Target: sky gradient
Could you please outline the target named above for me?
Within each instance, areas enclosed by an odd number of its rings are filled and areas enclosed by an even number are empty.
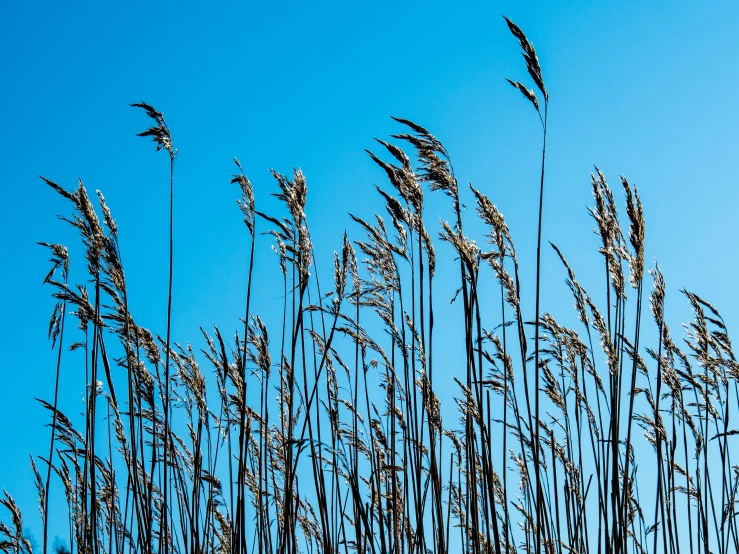
[[[0,333],[6,344],[0,388],[0,484],[17,499],[31,528],[39,524],[28,453],[43,454],[48,442],[47,416],[33,397],[52,398],[54,358],[45,334],[53,303],[41,283],[48,270],[47,254],[36,241],[70,244],[73,276],[84,264],[73,234],[55,215],[67,213],[68,206],[36,177],[42,174],[71,190],[80,177],[91,191],[101,189],[118,223],[133,313],[142,324],[164,334],[166,316],[168,163],[151,143],[135,137],[149,122],[128,104],[145,101],[164,113],[179,152],[175,171],[175,267],[173,337],[184,344],[215,324],[232,334],[243,310],[247,236],[235,202],[239,189],[229,183],[236,155],[255,186],[259,211],[278,211],[269,167],[286,174],[301,167],[308,179],[308,216],[320,263],[327,267],[345,229],[360,238],[347,213],[368,217],[382,206],[373,185],[387,186],[383,175],[363,151],[402,129],[389,116],[405,117],[426,126],[449,150],[461,185],[470,182],[489,196],[505,215],[522,260],[523,286],[531,284],[535,261],[540,133],[537,115],[504,78],[529,82],[517,45],[500,15],[505,14],[521,27],[537,48],[550,98],[544,238],[560,246],[586,288],[600,286],[601,265],[593,263],[598,244],[586,209],[591,203],[589,174],[595,164],[603,170],[621,204],[620,173],[639,188],[646,212],[646,264],[657,258],[667,281],[667,316],[674,329],[692,316],[679,290],[687,287],[719,307],[731,332],[739,328],[739,302],[736,293],[739,187],[739,64],[739,2],[470,2],[452,7],[448,2],[292,3],[245,2],[207,6],[193,2],[144,4],[5,2],[0,7],[0,130],[3,202],[0,206],[4,271],[0,272]],[[571,303],[555,253],[544,250],[543,310],[566,313]],[[447,199],[428,195],[428,221],[450,218]],[[277,262],[266,238],[257,249],[257,268],[274,273]],[[265,276],[261,310],[269,310],[270,282]],[[82,395],[82,382],[62,389],[67,398]],[[474,204],[468,190],[463,191],[470,213]]]

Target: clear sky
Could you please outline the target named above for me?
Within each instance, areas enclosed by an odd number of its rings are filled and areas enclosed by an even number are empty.
[[[500,15],[511,17],[536,45],[550,96],[548,171],[544,238],[560,245],[586,287],[600,286],[601,266],[595,264],[597,244],[586,208],[591,202],[589,173],[597,163],[616,190],[620,173],[640,188],[647,221],[647,263],[657,258],[668,283],[668,317],[675,327],[692,316],[679,291],[684,286],[718,305],[733,332],[739,327],[738,273],[739,137],[739,5],[736,1],[406,2],[122,2],[47,2],[6,0],[0,4],[0,179],[3,195],[0,212],[4,269],[0,273],[0,332],[4,345],[0,383],[0,484],[18,499],[31,526],[39,517],[27,453],[42,454],[48,439],[46,415],[32,397],[52,398],[54,363],[45,332],[53,304],[41,282],[48,269],[47,254],[35,241],[74,243],[73,233],[54,217],[68,207],[36,177],[41,174],[71,189],[81,177],[91,191],[101,188],[119,224],[133,314],[142,324],[164,333],[167,278],[167,162],[151,143],[133,136],[149,123],[128,104],[145,100],[164,113],[179,151],[176,170],[176,247],[173,336],[180,341],[197,340],[198,327],[218,324],[230,335],[242,311],[247,237],[236,205],[237,187],[228,184],[236,155],[255,185],[259,210],[276,211],[269,166],[285,174],[299,166],[307,175],[313,240],[325,266],[346,228],[359,237],[347,214],[366,216],[382,208],[372,185],[386,183],[363,149],[401,129],[388,116],[407,117],[429,128],[449,149],[461,184],[469,181],[489,195],[505,214],[527,274],[533,277],[540,133],[537,115],[504,78],[528,81],[519,49]],[[570,303],[557,260],[546,250],[543,309],[566,312]],[[446,200],[429,198],[428,220],[450,217]],[[277,264],[266,239],[257,252],[258,269]],[[81,395],[82,381],[62,390],[68,398]],[[465,190],[469,213],[474,203]],[[79,254],[71,263],[82,268]]]

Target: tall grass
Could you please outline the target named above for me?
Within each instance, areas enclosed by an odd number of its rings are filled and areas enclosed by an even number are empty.
[[[601,243],[594,263],[603,263],[603,285],[594,297],[584,289],[560,247],[552,245],[562,263],[561,274],[573,299],[579,328],[566,327],[540,306],[542,237],[548,96],[534,47],[514,22],[505,21],[522,48],[528,71],[544,101],[519,81],[510,81],[538,111],[543,128],[535,289],[522,289],[517,248],[502,213],[483,191],[460,188],[448,151],[426,128],[396,117],[400,131],[368,153],[388,180],[377,192],[384,211],[368,219],[352,214],[354,241],[346,235],[334,255],[333,276],[320,279],[306,211],[308,187],[304,174],[272,172],[283,214],[258,212],[253,186],[240,165],[230,182],[238,185],[249,247],[243,329],[231,338],[202,329],[202,351],[171,339],[174,217],[172,200],[175,153],[163,115],[147,104],[138,104],[155,123],[145,132],[170,158],[169,278],[166,338],[162,338],[138,324],[130,312],[117,226],[101,194],[97,210],[81,182],[74,191],[44,179],[71,207],[65,221],[78,231],[87,264],[83,271],[63,246],[49,244],[52,268],[45,279],[56,302],[48,333],[58,353],[54,402],[40,401],[49,412],[51,433],[48,456],[32,458],[47,553],[50,524],[66,523],[70,551],[117,554],[158,552],[209,553],[299,552],[396,554],[462,552],[480,553],[736,552],[739,548],[735,517],[739,470],[732,464],[730,444],[737,433],[728,423],[739,405],[739,370],[723,319],[713,305],[688,290],[682,293],[694,312],[682,350],[672,338],[665,316],[667,285],[656,263],[645,284],[645,220],[638,190],[622,177],[626,224],[621,223],[614,192],[598,168],[591,177],[594,203],[590,211]],[[439,258],[459,265],[459,284],[441,295],[460,297],[454,321],[435,321],[437,249]],[[270,310],[279,316],[268,325],[254,310],[252,296],[260,276],[274,270],[281,280],[283,295]],[[17,553],[30,551],[19,508],[7,492],[0,502],[10,513],[10,524],[0,526],[0,550]],[[438,337],[455,324],[464,330],[460,371],[434,371],[434,354],[446,345]],[[71,408],[58,394],[61,377],[85,383],[84,418],[67,417]],[[424,209],[425,195],[442,192],[450,201],[450,221],[430,230]],[[85,361],[78,375],[61,375],[61,360],[69,343]],[[278,254],[278,268],[255,268],[255,250],[271,244]],[[50,513],[50,497],[63,491],[68,513]],[[462,215],[465,194],[476,204],[477,222]],[[653,325],[641,319],[645,286],[652,289],[648,299]],[[476,240],[467,233],[481,222],[487,232]],[[454,398],[459,419],[443,404]],[[66,325],[68,314],[79,324],[76,331]]]

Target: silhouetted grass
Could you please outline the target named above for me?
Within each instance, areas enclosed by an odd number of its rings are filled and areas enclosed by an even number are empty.
[[[50,244],[52,268],[45,279],[56,302],[48,333],[58,353],[54,402],[40,401],[51,414],[49,456],[32,459],[47,552],[49,522],[66,521],[71,552],[142,553],[358,552],[380,554],[467,552],[481,553],[737,552],[739,545],[734,517],[739,471],[732,463],[730,442],[737,433],[728,423],[739,405],[738,369],[725,324],[716,308],[692,292],[683,291],[696,317],[686,328],[685,351],[676,345],[665,321],[666,281],[655,262],[650,303],[657,344],[646,344],[643,322],[645,218],[637,188],[621,177],[627,223],[622,225],[613,191],[597,167],[592,177],[594,204],[591,212],[601,244],[592,261],[603,266],[605,305],[598,307],[565,258],[566,247],[555,247],[581,327],[567,328],[540,307],[541,253],[548,98],[535,48],[515,24],[505,19],[524,53],[526,68],[543,100],[520,82],[510,81],[539,113],[543,130],[535,290],[522,290],[518,255],[503,216],[488,196],[476,188],[460,190],[448,151],[425,127],[397,117],[401,132],[378,142],[381,153],[367,152],[387,176],[389,187],[377,190],[386,213],[367,220],[353,215],[355,240],[345,236],[334,258],[333,278],[320,281],[306,213],[307,183],[300,170],[289,176],[272,171],[285,215],[258,212],[253,189],[240,164],[230,183],[239,184],[249,251],[243,330],[231,339],[203,330],[203,351],[172,340],[173,220],[172,194],[175,150],[162,114],[147,104],[137,103],[156,124],[145,132],[170,158],[170,233],[167,331],[164,339],[137,324],[130,311],[116,225],[101,193],[97,211],[82,183],[72,192],[47,179],[43,180],[71,204],[65,220],[77,230],[85,253],[86,271],[71,285],[70,265],[80,271],[63,246]],[[256,244],[272,243],[278,257],[284,295],[270,309],[282,322],[269,328],[253,309]],[[462,299],[457,320],[435,321],[436,243],[447,242],[459,267],[458,289],[442,291]],[[83,375],[60,375],[61,359],[76,333],[70,348],[84,356],[84,418],[66,417],[58,391],[61,378],[81,380]],[[10,514],[10,524],[0,526],[0,550],[17,553],[31,551],[18,507],[8,493],[0,501]],[[439,339],[452,325],[463,328],[464,345],[460,371],[433,369]],[[451,200],[450,222],[443,221],[436,239],[425,223],[424,194],[443,192]],[[470,194],[486,233],[478,242],[467,235],[461,195]],[[453,378],[459,421],[442,418],[441,403]],[[64,492],[68,513],[49,514],[49,496]],[[528,296],[534,297],[534,320],[525,317]],[[485,290],[495,291],[495,307],[482,302]],[[646,437],[636,453],[635,423]],[[211,385],[199,365],[212,365]],[[66,316],[74,317],[80,330],[70,331]],[[116,392],[124,377],[126,388],[122,403]]]

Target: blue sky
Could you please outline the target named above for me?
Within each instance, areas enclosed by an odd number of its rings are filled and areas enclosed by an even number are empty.
[[[285,174],[300,166],[307,176],[313,240],[326,268],[345,228],[359,237],[347,214],[369,216],[382,207],[372,186],[386,181],[362,150],[400,129],[388,116],[407,117],[429,128],[449,149],[461,184],[469,181],[489,195],[505,214],[522,260],[522,272],[533,276],[540,129],[535,113],[504,78],[528,81],[519,50],[500,15],[511,17],[536,45],[551,99],[544,238],[560,245],[585,286],[598,290],[601,266],[594,263],[597,242],[585,208],[591,203],[589,173],[597,163],[616,190],[620,173],[640,188],[647,220],[647,262],[658,259],[668,283],[668,315],[675,328],[692,315],[678,292],[684,286],[718,305],[732,331],[739,327],[739,302],[736,294],[739,176],[739,64],[739,5],[735,2],[480,2],[268,3],[60,3],[4,2],[0,7],[0,143],[3,195],[0,216],[5,270],[1,272],[0,331],[6,344],[0,392],[0,442],[6,449],[0,459],[0,484],[20,501],[30,525],[38,515],[27,453],[42,454],[47,440],[46,416],[32,397],[52,398],[54,364],[45,333],[53,304],[41,282],[48,269],[47,256],[35,241],[74,243],[72,232],[54,217],[68,207],[35,176],[41,174],[71,189],[81,177],[90,190],[102,189],[119,225],[133,312],[141,323],[163,333],[166,309],[167,162],[149,143],[133,136],[149,123],[128,104],[145,100],[165,114],[179,152],[176,170],[176,263],[174,338],[197,341],[198,327],[217,323],[231,334],[242,310],[247,239],[235,201],[239,191],[229,183],[236,155],[255,185],[259,210],[276,211],[269,166]],[[544,308],[556,313],[569,310],[563,273],[552,252],[544,253]],[[257,250],[257,267],[274,272],[277,262],[266,239]],[[428,220],[450,217],[445,199],[428,197]],[[63,390],[69,399],[80,395],[82,385]],[[268,293],[257,309],[269,311]],[[470,218],[474,203],[465,190]],[[82,269],[79,255],[71,263]]]

